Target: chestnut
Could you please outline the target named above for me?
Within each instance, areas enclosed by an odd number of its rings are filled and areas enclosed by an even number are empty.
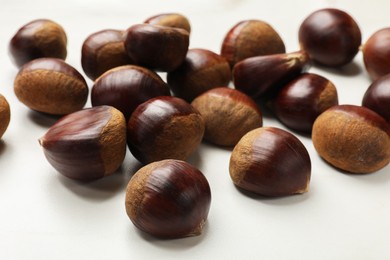
[[[228,85],[231,78],[231,68],[225,58],[213,52],[206,49],[190,49],[187,53],[185,60],[176,70],[172,71],[167,74],[167,81],[171,89],[175,96],[182,98],[189,102],[191,102],[196,97],[208,90],[213,88]]]
[[[111,69],[103,74],[97,79],[92,87],[91,94],[91,100],[92,106],[106,105],[110,105],[120,110],[124,115],[126,119],[128,119],[137,106],[149,99],[157,96],[170,95],[170,91],[168,86],[161,78],[158,74],[148,69],[134,65],[126,65]]]
[[[245,59],[235,65],[233,69],[233,81],[235,88],[245,93],[255,99],[267,96],[277,92],[281,86],[303,73],[310,67],[310,61],[307,54],[301,51],[295,52],[284,54],[277,54],[253,57]]]
[[[332,8],[324,8],[316,11],[310,14],[301,24],[299,30],[299,42],[302,49],[307,52],[311,59],[318,64],[331,67],[339,67],[347,64],[351,62],[358,52],[361,44],[361,32],[359,26],[349,14],[341,10]]]
[[[163,13],[150,17],[143,22],[145,23],[155,25],[165,26],[184,29],[190,33],[191,32],[191,28],[189,20],[183,15],[178,13]]]
[[[200,235],[207,219],[211,202],[211,192],[209,184],[204,175],[197,169],[188,163],[178,160],[169,159],[151,163],[143,167],[134,174],[127,186],[125,204],[127,215],[135,226],[141,230],[151,235],[162,238],[180,238]]]
[[[373,33],[369,38],[362,47],[363,58],[365,67],[370,77],[374,80],[378,79],[380,77],[390,73],[390,28],[383,28]]]
[[[380,115],[386,120],[390,123],[390,74],[379,78],[372,83],[366,91],[362,101],[362,105],[374,111]]]
[[[79,110],[83,108],[87,100],[89,90],[86,82],[82,75],[74,68],[60,59],[54,58],[39,58],[26,63],[19,71],[14,80],[14,90],[15,94],[20,101],[29,108],[37,111],[55,115],[62,115],[71,113]]]
[[[95,80],[106,71],[113,68],[124,65],[133,64],[125,49],[124,44],[124,31],[111,29],[106,29],[94,33],[87,37],[83,43],[82,47],[81,60],[82,67],[85,73],[91,80]]]
[[[0,94],[0,140],[7,129],[10,121],[10,108],[9,104],[4,96]]]
[[[262,114],[254,100],[240,91],[225,87],[221,87],[212,89],[195,98],[191,104],[194,107],[200,112],[205,122],[205,128],[204,139],[212,143],[223,146],[233,146],[248,132],[254,129],[262,126]]]
[[[271,102],[271,109],[282,123],[288,127],[295,130],[308,133],[311,133],[313,123],[318,116],[327,109],[334,105],[338,105],[338,99],[337,90],[333,83],[327,79],[319,75],[311,73],[304,73],[293,80],[283,87]]]
[[[110,175],[116,171],[120,166],[124,159],[126,151],[126,123],[123,114],[118,110],[109,106],[99,106],[78,111],[63,117],[50,127],[43,137],[39,139],[39,143],[43,147],[44,153],[49,163],[61,174],[72,179],[85,180],[95,179]]]
[[[139,24],[131,26],[126,32],[125,41],[125,48],[129,57],[133,60],[135,64],[149,68],[149,69],[167,72],[174,70],[184,61],[189,45],[189,32],[183,29],[149,24]]]
[[[149,100],[139,105],[133,113],[128,121],[127,132],[127,142],[130,150],[134,157],[144,164],[164,159],[171,159],[186,160],[196,149],[200,143],[204,135],[205,125],[203,118],[197,110],[185,101],[179,98],[167,96],[161,96]]]
[[[67,36],[62,26],[51,20],[45,19],[37,19],[26,24],[19,29],[12,38],[9,44],[9,52],[12,59],[16,66],[20,67],[26,63],[34,59],[46,57],[58,58],[65,60],[67,53]]]
[[[261,20],[243,20],[234,25],[226,34],[223,40],[221,48],[221,56],[225,57],[232,68],[237,62],[238,62],[244,59],[255,56],[276,54],[281,53],[285,53],[285,46],[283,41],[279,35],[271,25]]]
[[[383,118],[368,108],[354,105],[338,105],[330,108],[321,114],[314,123],[312,133],[312,140],[315,148],[320,156],[326,161],[335,167],[347,172],[354,173],[371,173],[379,170],[385,167],[390,161],[390,126]]]
[[[234,148],[230,159],[229,170],[232,181],[238,187],[244,190],[264,196],[284,196],[303,193],[308,191],[311,173],[311,162],[310,157],[305,147],[297,137],[287,131],[273,127],[262,127],[253,130],[244,135]]]

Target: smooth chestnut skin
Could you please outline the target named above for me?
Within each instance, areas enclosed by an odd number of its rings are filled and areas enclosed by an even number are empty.
[[[165,96],[161,96],[149,100],[138,106],[129,119],[127,127],[127,142],[130,150],[134,157],[142,163],[145,164],[155,161],[166,159],[171,159],[186,160],[196,149],[204,136],[205,124],[203,119],[199,112],[189,104],[180,98]]]
[[[116,171],[120,166],[124,159],[126,151],[126,122],[122,113],[118,110],[108,105],[81,110],[63,117],[53,125],[39,141],[43,149],[48,162],[61,174],[72,179],[85,180],[95,179],[110,175]]]
[[[0,94],[0,140],[7,129],[10,121],[11,112],[10,114],[10,108],[9,104],[4,96]]]
[[[377,31],[367,40],[363,46],[362,50],[363,54],[363,58],[366,69],[372,80],[375,80],[390,73],[390,28],[384,28]]]
[[[315,148],[320,156],[326,161],[335,167],[348,172],[362,174],[375,172],[385,167],[390,161],[390,126],[383,118],[368,108],[352,105],[341,105],[334,106],[322,113],[313,124],[312,139]]]
[[[125,48],[130,58],[137,64],[153,70],[168,72],[174,70],[184,61],[189,45],[189,32],[183,29],[149,24],[138,24],[130,27],[126,33],[125,44]]]
[[[176,70],[168,73],[167,77],[167,81],[171,89],[175,96],[185,99],[187,102],[191,102],[196,97],[210,89],[217,87],[228,85],[231,79],[231,68],[225,58],[213,52],[206,49],[190,49],[187,53],[185,60]]]
[[[98,78],[92,87],[91,96],[91,100],[92,106],[106,105],[110,105],[120,110],[124,115],[126,119],[128,119],[137,106],[151,98],[159,96],[170,96],[170,91],[168,86],[161,78],[158,74],[145,68],[133,65],[127,65],[111,69]]]
[[[248,132],[254,129],[262,126],[262,114],[254,100],[240,91],[225,87],[221,87],[210,90],[197,97],[191,104],[194,107],[199,111],[205,121],[205,130],[204,139],[212,143],[223,146],[233,146]]]
[[[124,65],[132,64],[133,63],[125,50],[124,43],[124,38],[125,34],[124,31],[111,29],[108,29],[96,32],[87,37],[82,46],[81,59],[82,68],[87,76],[94,81],[102,74],[110,69]]]
[[[150,17],[143,22],[145,23],[155,25],[157,25],[171,27],[184,29],[190,33],[191,31],[191,26],[189,20],[184,15],[177,13],[162,13],[164,14],[160,14]]]
[[[362,101],[362,105],[374,111],[380,115],[386,120],[390,123],[390,74],[377,79],[371,84],[365,93]]]
[[[271,101],[271,108],[281,122],[289,128],[302,132],[311,133],[312,127],[315,120],[322,112],[335,105],[338,105],[338,99],[337,90],[333,83],[327,79],[319,75],[311,73],[304,73],[292,81],[282,88],[274,100]]]
[[[9,44],[9,53],[15,65],[20,68],[21,66],[30,61],[39,58],[48,57],[57,58],[65,60],[67,53],[67,37],[63,27],[53,21],[46,19],[39,19],[30,22],[20,28],[12,38]]]
[[[211,191],[207,180],[203,174],[197,169],[191,165],[183,161],[175,160],[161,160],[163,161],[154,162],[145,166],[135,173],[127,185],[125,203],[127,215],[136,227],[145,232],[156,237],[173,239],[200,235],[207,219],[211,202]]]
[[[88,98],[88,94],[89,90],[86,82],[82,75],[74,68],[60,59],[52,58],[39,58],[26,63],[19,71],[14,80],[14,92],[18,99],[25,105],[31,109],[41,112],[54,115],[65,115],[79,110],[83,108]]]
[[[361,44],[361,32],[359,26],[351,16],[345,12],[341,10],[330,8],[318,10],[310,14],[302,23],[299,29],[299,40],[302,50],[306,51],[312,60],[321,65],[332,67],[339,67],[350,63],[358,52]]]
[[[230,159],[229,170],[232,181],[238,188],[264,196],[284,196],[303,193],[308,191],[311,173],[311,161],[308,153],[304,145],[292,134],[284,130],[273,127],[262,127],[251,131],[244,136],[234,148]]]
[[[276,92],[285,84],[307,70],[310,66],[310,61],[308,55],[304,52],[300,51],[286,54],[279,54],[260,56],[248,58],[236,64],[233,69],[233,80],[235,88],[245,93],[255,99],[270,95],[271,95],[271,92]]]
[[[227,33],[222,43],[221,50],[221,56],[225,57],[232,68],[237,62],[238,62],[244,59],[255,56],[276,54],[281,53],[285,53],[285,46],[283,41],[279,35],[271,25],[261,20],[243,20],[234,25]]]

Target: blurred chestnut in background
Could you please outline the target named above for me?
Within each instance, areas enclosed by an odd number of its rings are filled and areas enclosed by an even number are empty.
[[[38,19],[30,22],[20,28],[12,38],[9,44],[9,52],[14,63],[19,67],[34,59],[48,57],[57,58],[65,60],[67,53],[67,36],[62,26],[53,21],[46,19]]]
[[[136,159],[145,164],[164,159],[171,159],[186,160],[196,149],[201,142],[204,134],[205,124],[201,114],[192,106],[182,99],[168,96],[161,96],[149,100],[139,105],[133,113],[128,121],[127,134],[128,132],[128,147]]]
[[[248,96],[238,90],[225,87],[212,89],[195,98],[191,104],[194,107],[199,111],[205,121],[205,130],[204,139],[215,144],[225,146],[233,146],[248,132],[254,129],[262,126],[262,115],[256,103]]]
[[[366,91],[362,101],[362,105],[369,108],[377,113],[390,123],[390,74],[379,78],[372,83]]]
[[[243,20],[233,26],[227,33],[223,40],[221,48],[221,56],[225,57],[232,68],[237,62],[238,62],[246,58],[263,55],[268,55],[280,53],[285,53],[285,46],[281,37],[270,24],[260,20]]]
[[[144,23],[155,25],[158,25],[171,27],[184,29],[190,33],[191,32],[191,28],[189,20],[184,15],[177,13],[162,13],[164,14],[160,14],[147,18]]]
[[[4,96],[0,94],[0,140],[7,129],[9,124],[11,115],[10,110],[10,108],[9,104]]]
[[[125,49],[124,44],[124,31],[118,30],[108,29],[96,32],[87,37],[82,46],[81,61],[82,67],[86,75],[93,81],[109,69],[124,65],[133,64]]]
[[[92,87],[91,98],[92,106],[106,105],[110,105],[120,110],[124,115],[126,119],[128,119],[137,106],[142,103],[151,98],[159,96],[170,96],[170,91],[168,86],[161,78],[158,74],[148,69],[139,66],[131,65],[126,65],[124,66],[116,67],[106,72],[97,79]]]
[[[275,99],[271,100],[271,108],[281,122],[288,127],[295,130],[308,133],[311,133],[313,123],[318,116],[327,109],[335,105],[338,105],[338,99],[337,90],[333,83],[327,79],[319,75],[311,73],[305,73],[290,82],[280,90]]]
[[[167,81],[171,89],[175,96],[182,98],[189,102],[190,102],[196,97],[210,89],[217,87],[228,85],[231,79],[231,69],[226,59],[211,51],[204,49],[190,49],[187,53],[185,60],[177,69],[168,73],[167,77]]]
[[[331,67],[339,67],[344,65],[350,63],[358,52],[361,44],[361,32],[359,26],[351,16],[344,11],[332,8],[326,8],[311,13],[302,23],[299,29],[299,42],[303,50],[306,51],[312,60],[319,64]]]
[[[362,49],[364,62],[366,69],[372,80],[376,80],[380,77],[390,73],[390,28],[384,28],[375,32],[364,44]]]
[[[125,47],[127,53],[134,63],[148,68],[154,70],[168,72],[176,69],[185,59],[189,44],[189,32],[183,29],[149,24],[139,24],[131,26],[126,32]]]

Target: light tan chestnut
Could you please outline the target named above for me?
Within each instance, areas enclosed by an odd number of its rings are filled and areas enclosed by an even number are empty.
[[[190,33],[191,31],[191,26],[189,20],[184,15],[177,13],[162,13],[164,14],[160,14],[147,18],[144,23],[155,25],[157,25],[171,27],[184,29]]]
[[[118,110],[110,106],[99,106],[86,109],[67,115],[63,117],[53,125],[39,141],[43,149],[48,162],[60,173],[72,179],[87,180],[100,178],[114,173],[120,166],[124,159],[126,151],[126,123],[123,114]]]
[[[225,146],[233,146],[248,132],[254,129],[262,126],[262,115],[256,103],[248,96],[237,90],[225,87],[220,87],[208,91],[197,97],[191,104],[194,107],[199,111],[205,121],[205,130],[204,139],[215,144]]]
[[[311,173],[311,161],[308,153],[304,145],[292,134],[282,129],[271,127],[262,127],[251,131],[244,136],[238,143],[233,150],[230,160],[229,171],[234,184],[244,190],[265,196],[283,196],[308,192]]]
[[[157,237],[166,238],[179,238],[200,235],[207,219],[211,201],[211,191],[207,180],[203,174],[197,169],[184,161],[168,159],[152,163],[145,166],[135,173],[129,182],[127,187],[125,204],[127,213],[130,219],[136,227],[145,232]]]
[[[71,113],[79,110],[83,108],[88,98],[88,87],[86,82],[82,75],[74,68],[66,63],[62,60],[54,58],[40,58],[29,62],[22,67],[16,76],[14,82],[14,90],[15,94],[20,101],[28,107],[37,111],[55,115],[62,115]]]
[[[10,108],[9,104],[4,96],[0,94],[0,140],[7,129],[10,121]]]
[[[352,105],[341,105],[331,107],[320,115],[313,124],[312,138],[314,146],[320,156],[332,165],[342,170],[353,173],[371,173],[383,168],[390,162],[390,126],[383,118],[368,108]]]

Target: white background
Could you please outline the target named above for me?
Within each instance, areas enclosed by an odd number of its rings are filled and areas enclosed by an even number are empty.
[[[115,0],[105,1],[91,0],[43,1],[0,0],[0,93],[6,96],[11,106],[11,123],[0,144],[0,259],[166,259],[174,257],[182,259],[389,259],[390,229],[390,166],[370,175],[352,175],[339,172],[320,159],[308,137],[297,135],[307,147],[312,159],[312,178],[310,191],[303,195],[270,199],[244,195],[235,188],[229,177],[228,164],[231,151],[206,144],[202,144],[197,152],[189,160],[203,172],[209,181],[212,192],[212,204],[206,228],[201,236],[175,240],[159,240],[139,232],[128,219],[124,206],[125,186],[139,165],[128,151],[122,170],[110,177],[89,183],[82,183],[62,177],[47,162],[37,141],[55,120],[31,111],[18,101],[13,92],[13,82],[17,70],[8,57],[8,42],[19,27],[34,19],[47,18],[54,20],[64,27],[69,38],[67,62],[82,72],[80,60],[82,43],[89,34],[107,28],[124,29],[153,15],[164,12],[180,12],[190,19],[192,26],[190,47],[208,48],[218,53],[225,33],[240,20],[253,18],[267,21],[278,31],[285,42],[288,52],[298,49],[297,33],[301,21],[314,10],[324,7],[334,7],[344,9],[354,17],[360,26],[364,41],[376,30],[390,25],[390,4],[389,0],[355,1],[296,0],[292,1],[272,0],[161,0],[147,1]],[[359,52],[352,64],[339,70],[312,68],[310,72],[316,72],[332,80],[338,89],[340,104],[359,104],[366,89],[370,83]],[[283,127],[272,118],[264,118],[264,125]]]

